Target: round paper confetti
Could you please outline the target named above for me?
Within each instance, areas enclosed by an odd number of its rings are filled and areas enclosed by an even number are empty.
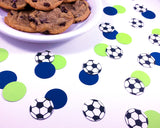
[[[54,105],[54,109],[59,109],[65,106],[67,102],[67,96],[65,92],[63,90],[59,89],[55,88],[57,89],[54,89],[50,90],[46,93],[45,98],[52,101]]]
[[[130,77],[126,79],[124,83],[124,86],[127,91],[131,94],[139,96],[139,95],[143,94],[145,89],[144,85],[139,79]]]
[[[101,44],[97,44],[94,48],[95,53],[100,56],[107,56],[106,51],[106,47],[107,49],[108,45],[103,43],[99,43]]]
[[[160,66],[160,53],[157,52],[153,52],[150,54],[155,60],[154,64]]]
[[[160,128],[160,113],[157,112],[152,110],[149,110],[145,112],[146,117],[147,115],[148,121],[148,127],[146,128]]]
[[[154,19],[156,16],[157,15],[153,12],[149,10],[148,10],[144,12],[142,12],[142,16],[143,16],[148,19]]]
[[[107,56],[108,56],[113,59],[120,59],[123,55],[123,51],[121,50],[122,49],[117,46],[109,45],[111,46],[109,46],[106,48],[106,52]]]
[[[144,25],[143,21],[139,20],[135,18],[133,18],[128,22],[130,23],[132,27],[137,28],[142,28]]]
[[[0,48],[0,62],[1,62],[7,59],[8,57],[8,51],[6,49]]]
[[[54,58],[54,55],[51,51],[45,50],[46,51],[38,52],[35,57],[35,61],[39,63],[44,62],[53,62]]]
[[[152,30],[152,34],[155,34],[160,35],[160,29],[158,28],[156,28]]]
[[[105,115],[105,108],[102,102],[98,100],[94,99],[93,99],[86,101],[83,106],[83,110],[82,110],[85,117],[89,120],[94,122],[102,120]]]
[[[118,13],[121,14],[126,12],[126,11],[125,7],[124,7],[120,5],[116,5],[112,6],[116,9],[117,9]]]
[[[95,75],[100,73],[102,69],[101,64],[97,62],[94,60],[88,60],[87,62],[83,64],[83,70],[87,73],[91,75]]]
[[[126,124],[130,127],[128,128],[148,128],[148,119],[145,114],[145,113],[138,109],[132,108],[128,110],[125,115],[125,120]]]
[[[111,16],[116,15],[118,12],[116,8],[108,6],[109,7],[105,7],[103,10],[104,13]]]
[[[129,44],[133,41],[132,40],[131,36],[125,33],[119,33],[116,35],[116,39],[119,43],[124,44]]]
[[[55,69],[54,65],[52,63],[46,62],[42,62],[38,64],[35,68],[35,73],[37,77],[44,79],[52,77],[55,73],[56,70]]]
[[[87,85],[93,85],[97,83],[99,79],[98,73],[97,75],[91,75],[87,73],[83,70],[79,73],[79,78],[81,82]]]
[[[139,79],[141,82],[142,80],[142,82],[146,88],[148,85],[149,85],[151,80],[150,79],[150,78],[145,72],[137,70],[138,71],[134,71],[131,75],[131,77],[133,77]]]
[[[99,29],[103,32],[107,32],[108,33],[109,32],[113,32],[115,30],[114,26],[113,26],[109,23],[105,23],[107,22],[103,23],[99,25]]]
[[[67,62],[65,58],[63,56],[59,55],[54,55],[55,58],[53,62],[52,63],[55,67],[56,71],[57,70],[61,69],[65,67]]]
[[[30,105],[30,113],[32,117],[38,120],[43,120],[51,116],[51,115],[53,111],[54,106],[52,102],[52,101],[49,100],[45,98],[39,98],[35,99],[33,103]]]
[[[15,81],[17,82],[12,82],[6,85],[3,90],[2,93],[3,96],[5,100],[15,102],[13,101],[17,101],[21,99],[25,96],[26,92],[26,87],[23,83],[19,82]]]
[[[0,72],[0,89],[2,89],[9,83],[15,81],[17,81],[17,76],[14,72],[10,71],[4,71]]]
[[[103,36],[108,39],[112,40],[116,39],[116,35],[119,33],[115,30],[113,32],[109,32],[107,33],[103,32]]]
[[[148,68],[152,68],[155,64],[155,60],[151,55],[144,53],[143,53],[138,56],[138,60],[139,64],[143,66],[144,67]]]
[[[146,6],[145,8],[144,5],[135,4],[135,6],[133,8],[137,11],[143,13],[141,12],[146,12],[147,10]]]
[[[151,34],[151,36],[150,34],[148,38],[151,43],[155,45],[160,46],[160,35],[156,34]]]

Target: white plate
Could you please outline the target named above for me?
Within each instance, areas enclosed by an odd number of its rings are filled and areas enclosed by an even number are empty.
[[[65,40],[70,39],[74,37],[84,33],[93,27],[100,19],[103,11],[102,12],[102,8],[103,10],[101,0],[87,0],[90,5],[91,9],[91,13],[87,20],[83,21],[83,22],[71,25],[65,32],[60,34],[54,35],[46,35],[38,33],[32,33],[22,32],[14,29],[10,27],[4,23],[4,18],[7,14],[7,11],[0,8],[0,32],[10,37],[12,37],[20,40],[32,42],[39,43],[47,42],[51,43],[60,42]]]

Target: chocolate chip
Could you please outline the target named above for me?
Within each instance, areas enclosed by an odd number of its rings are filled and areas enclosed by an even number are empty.
[[[79,21],[75,21],[75,23],[78,23],[82,21],[80,19]]]
[[[51,6],[50,5],[50,3],[46,3],[46,1],[43,5],[47,7]]]
[[[66,24],[66,22],[63,22],[58,25],[60,26],[65,26]]]
[[[33,17],[29,16],[28,15],[28,19],[30,22],[34,22],[37,26],[38,24],[38,23]]]
[[[13,3],[12,6],[13,8],[17,8],[16,3]]]
[[[32,22],[32,21],[36,21],[35,20],[33,17],[29,16],[28,15],[28,20]]]
[[[13,3],[17,2],[17,0],[11,0],[12,4]]]
[[[67,13],[68,11],[64,6],[60,6],[62,7],[60,8],[62,12]]]
[[[14,15],[12,14],[14,13],[10,12],[11,15]]]
[[[47,30],[41,33],[46,34],[47,34],[47,35],[51,33]]]
[[[46,21],[48,20],[46,18],[44,19],[40,19],[40,21],[42,24],[45,23],[50,23]]]
[[[32,2],[37,2],[37,0],[32,0]]]
[[[23,19],[24,17],[25,16],[21,16],[19,17]]]

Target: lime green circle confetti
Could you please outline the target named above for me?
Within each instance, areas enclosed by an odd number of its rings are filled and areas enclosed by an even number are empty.
[[[6,49],[0,48],[0,62],[1,62],[7,59],[8,57],[8,51]]]
[[[124,7],[120,5],[115,5],[112,7],[116,8],[119,14],[125,13],[126,11],[125,7]]]
[[[103,43],[99,43],[101,44],[97,44],[94,48],[95,53],[99,55],[100,56],[107,56],[106,51],[106,47],[107,49],[108,45]]]
[[[124,44],[129,44],[133,41],[132,40],[131,36],[125,33],[119,33],[116,35],[116,39],[119,43]]]
[[[142,80],[142,82],[146,88],[150,83],[151,82],[150,78],[145,72],[137,70],[138,71],[134,71],[131,75],[131,77],[133,77],[139,79],[141,82]]]
[[[148,121],[148,127],[146,128],[160,128],[160,113],[157,112],[152,110],[149,110],[145,112],[146,117],[147,115]]]
[[[152,30],[152,34],[156,34],[160,35],[160,29],[156,28]]]
[[[17,101],[21,99],[25,96],[26,92],[26,87],[23,83],[15,81],[16,82],[11,82],[7,84],[4,88],[2,92],[2,94],[5,100],[15,102],[13,101]]]
[[[58,70],[64,68],[65,67],[67,62],[66,61],[66,60],[63,56],[59,55],[54,55],[54,57],[55,57],[53,62],[51,63],[56,67],[54,68]]]

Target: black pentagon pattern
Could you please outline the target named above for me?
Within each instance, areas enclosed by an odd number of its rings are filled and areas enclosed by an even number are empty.
[[[92,101],[92,103],[88,104],[83,104],[87,106],[87,110],[83,111],[84,116],[87,118],[88,117],[92,118],[93,119],[90,121],[97,121],[102,119],[103,118],[99,116],[103,113],[105,114],[105,107],[99,104],[99,101],[95,99],[91,99]],[[100,114],[98,115],[97,115],[93,112],[94,110],[95,109],[99,109],[100,110]],[[89,115],[87,115],[88,110],[89,111],[93,113],[93,116],[94,117],[92,117]],[[101,106],[99,107],[94,106],[95,101],[96,102]],[[90,120],[90,119],[89,118],[89,120]]]
[[[36,107],[41,108],[44,106],[43,103],[44,102],[37,102],[37,103]]]
[[[144,118],[144,116],[141,110],[135,109],[133,109],[132,112],[129,112],[129,110],[126,112],[125,117],[127,120],[132,119],[135,121],[135,125],[133,126],[128,122],[126,122],[129,127],[129,128],[133,128],[139,126],[140,128],[144,128],[142,127],[144,122],[146,124],[148,125],[148,118],[146,117],[145,116],[146,120],[145,122],[140,119],[140,115],[142,115]],[[132,114],[134,113],[138,115],[138,119],[135,120],[133,116],[132,118]],[[133,110],[134,110],[134,111],[133,112]]]
[[[33,113],[30,115],[35,115],[33,117],[39,120],[42,120],[47,118],[52,114],[53,108],[52,104],[49,105],[51,106],[46,106],[45,107],[44,102],[49,102],[49,101],[45,99],[41,102],[36,99],[35,98],[36,103],[35,106],[30,106],[29,111],[31,112],[29,113]],[[43,108],[44,108],[48,111],[44,114],[42,114],[40,110]],[[39,111],[39,113],[35,112],[37,113],[34,113],[34,109],[37,108]],[[50,115],[47,115],[48,114]],[[48,116],[45,116],[46,115]]]
[[[101,72],[102,69],[97,66],[101,64],[98,63],[95,63],[94,60],[88,60],[87,62],[83,64],[83,68],[85,72],[91,75],[95,75]],[[93,68],[91,69],[87,69],[88,66],[91,66]],[[94,73],[93,69],[97,69],[96,73],[95,71]],[[91,65],[87,63],[93,63]]]

